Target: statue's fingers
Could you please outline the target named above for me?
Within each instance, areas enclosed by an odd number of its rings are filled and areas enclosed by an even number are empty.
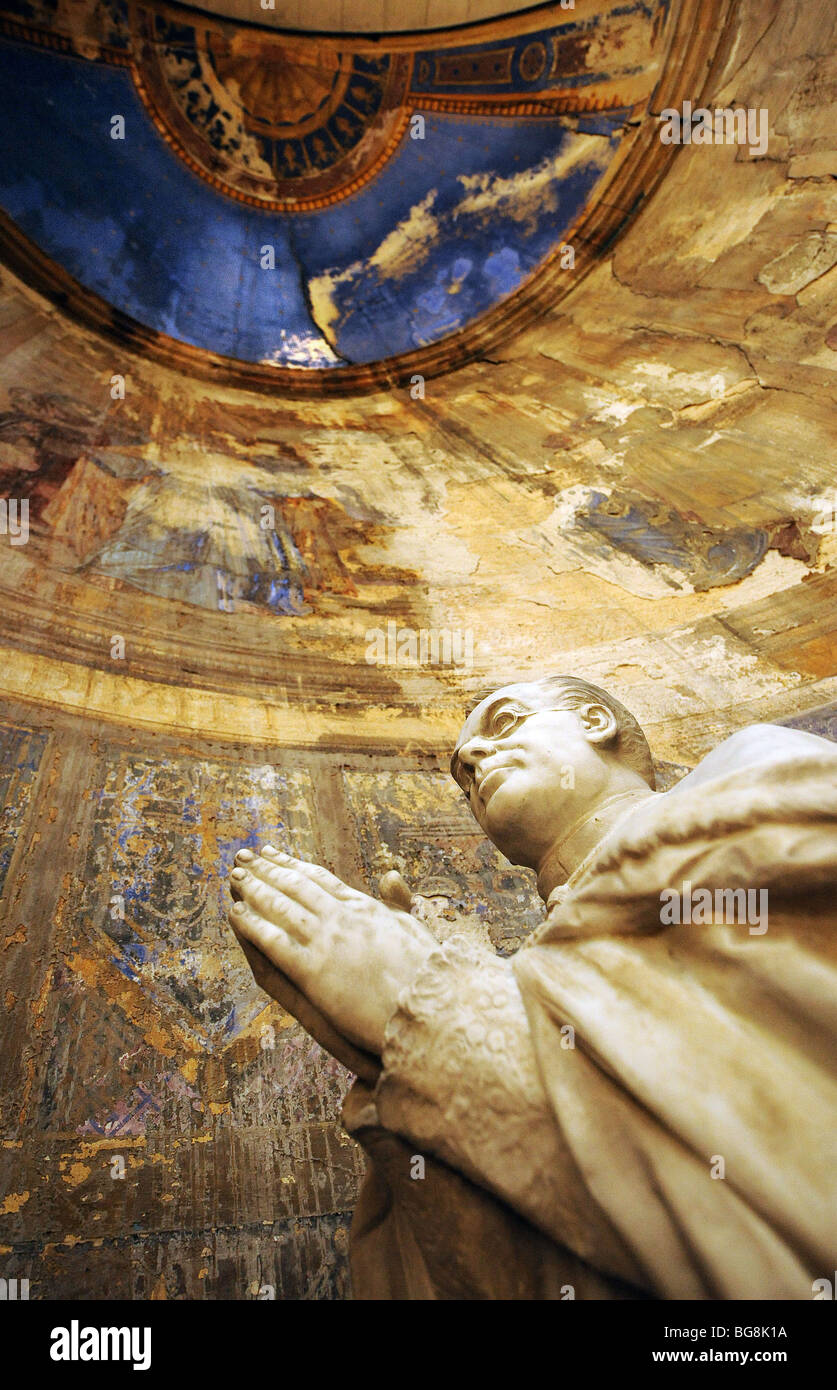
[[[242,865],[236,865],[249,877],[243,881],[262,884],[268,892],[295,903],[303,915],[320,918],[332,915],[335,905],[334,896],[320,887],[306,875],[284,865],[272,862],[259,855]],[[268,916],[273,917],[273,912],[268,910]],[[266,904],[269,898],[263,897]]]
[[[359,892],[320,865],[311,865],[303,859],[296,859],[271,845],[264,845],[260,855],[269,863],[286,874],[294,874],[286,882],[289,892],[293,886],[293,896],[313,912],[324,908],[323,898],[317,896],[317,891],[324,892],[331,898],[336,898],[340,903],[359,896]],[[308,889],[313,884],[313,895]],[[318,908],[313,908],[316,900]]]
[[[384,874],[379,881],[378,889],[381,897],[385,904],[394,909],[400,909],[409,913],[413,900],[413,895],[407,883],[399,871],[391,870]]]
[[[251,865],[246,869],[240,865],[233,869],[230,878],[231,893],[242,901],[267,923],[283,929],[301,942],[308,942],[316,911],[312,912],[306,909],[285,890],[268,882],[250,871]]]
[[[229,914],[229,921],[237,937],[248,941],[282,971],[292,975],[299,961],[301,945],[289,932],[264,919],[245,902],[240,901],[233,904]]]
[[[236,866],[250,877],[266,885],[284,898],[292,898],[304,911],[318,916],[331,911],[334,905],[333,897],[302,876],[285,866],[274,862],[264,856],[257,855]],[[231,889],[235,878],[231,876]]]
[[[304,879],[314,884],[332,896],[342,901],[359,896],[358,892],[322,866],[299,860],[269,845],[262,847],[262,855],[280,867],[296,872]]]

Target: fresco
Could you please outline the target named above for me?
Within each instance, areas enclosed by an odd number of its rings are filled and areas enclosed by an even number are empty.
[[[84,17],[18,0],[0,9],[0,81],[7,98],[0,113],[0,206],[16,230],[110,309],[162,337],[243,363],[315,371],[363,366],[441,343],[510,298],[559,251],[616,158],[628,123],[647,99],[659,69],[666,4],[630,4],[576,21],[558,8],[559,23],[517,39],[413,53],[236,28],[214,19],[189,20],[162,5],[88,7]]]
[[[610,547],[650,568],[674,588],[688,587],[697,592],[728,584],[751,572],[763,558],[772,541],[766,530],[741,527],[712,528],[644,498],[627,496],[614,489],[609,495],[595,491],[591,494],[586,511],[576,517],[581,531],[591,537],[599,537],[607,544],[601,548],[605,555]]]
[[[0,1148],[0,1245],[6,1265],[32,1280],[32,1297],[208,1298],[343,1298],[348,1294],[348,1226],[361,1172],[361,1159],[340,1125],[340,1106],[350,1077],[258,988],[226,925],[226,878],[236,848],[264,837],[316,859],[322,854],[313,819],[312,777],[305,769],[91,744],[84,731],[62,730],[50,768],[32,772],[43,732],[8,726],[2,738],[31,776],[3,782],[3,824],[23,828],[31,814],[30,785],[43,795],[52,771],[51,847],[42,846],[44,868],[42,890],[56,902],[33,917],[24,896],[15,906],[23,925],[5,942],[7,991],[0,1029],[22,1025],[11,1060],[23,1070],[23,1086],[2,1114],[5,1142]],[[27,1002],[18,968],[36,971],[38,995]]]
[[[201,1047],[219,1046],[240,1034],[264,1008],[264,998],[251,979],[242,991],[242,977],[248,974],[226,925],[227,881],[236,850],[261,838],[306,856],[316,853],[310,809],[312,796],[310,778],[302,771],[282,772],[269,765],[242,768],[184,760],[174,767],[144,757],[109,766],[103,790],[92,793],[97,804],[84,878],[88,888],[81,910],[82,920],[93,920],[96,936],[112,964],[128,979],[137,982],[159,1011],[173,1013]]]
[[[46,734],[22,728],[0,726],[0,895],[2,895],[11,858],[23,825],[47,741]]]
[[[0,411],[0,487],[6,494],[28,500],[32,547],[48,566],[79,575],[102,590],[136,590],[224,615],[249,610],[280,617],[309,615],[332,596],[355,598],[364,574],[353,557],[359,546],[382,539],[388,531],[372,498],[362,501],[353,486],[339,486],[338,497],[323,496],[303,481],[310,468],[301,466],[290,443],[255,450],[249,436],[239,458],[213,453],[208,446],[227,440],[232,420],[219,420],[216,439],[208,417],[204,427],[205,452],[175,440],[160,451],[135,431],[127,403],[109,401],[103,412],[85,410],[66,393],[31,391],[11,387]],[[403,578],[404,571],[378,563],[375,574],[382,580]]]
[[[165,469],[140,483],[129,502],[120,528],[99,548],[94,560],[98,573],[149,592],[231,614],[243,603],[280,615],[310,613],[304,597],[306,570],[289,528],[283,524],[280,510],[278,526],[261,527],[259,493],[222,484],[212,487],[196,479],[173,494]]]
[[[154,122],[182,159],[220,190],[241,201],[294,213],[304,208],[328,206],[336,194],[344,197],[371,179],[402,138],[409,118],[404,102],[411,69],[407,55],[347,53],[294,39],[216,27],[200,28],[138,6],[136,16],[143,69],[135,74],[138,90]]]
[[[511,92],[545,95],[575,93],[575,110],[601,109],[606,103],[625,104],[640,93],[648,62],[654,63],[653,48],[668,11],[668,4],[625,3],[575,17],[566,10],[549,28],[509,34],[503,38],[479,43],[464,43],[451,51],[425,50],[417,52],[411,90],[424,96],[454,95],[507,95]],[[637,22],[647,24],[645,53],[634,46]]]

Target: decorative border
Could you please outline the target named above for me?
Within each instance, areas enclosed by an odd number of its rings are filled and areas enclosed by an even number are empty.
[[[412,112],[407,102],[412,60],[408,55],[397,55],[393,61],[402,69],[392,79],[400,84],[404,94],[400,107],[391,107],[388,114],[397,113],[389,136],[374,159],[350,180],[327,193],[302,195],[291,200],[270,198],[244,192],[208,170],[187,151],[171,125],[161,113],[136,58],[130,61],[129,66],[136,90],[155,128],[183,164],[218,192],[235,201],[264,210],[289,214],[303,214],[328,208],[352,196],[378,175],[398,149],[408,129]]]
[[[103,45],[96,45],[98,54],[97,58],[92,60],[84,54],[79,52],[77,45],[71,37],[58,31],[37,27],[0,14],[0,36],[15,41],[25,42],[33,46],[49,49],[73,57],[82,58],[88,61],[101,61],[113,66],[130,66],[131,56],[128,51]]]
[[[642,113],[645,103],[625,101],[617,95],[613,100],[609,94],[599,97],[582,95],[577,90],[539,96],[493,97],[445,97],[410,94],[410,98],[423,111],[462,116],[491,117],[507,117],[511,119],[555,117],[564,115],[599,114],[604,112],[625,113],[625,119],[629,120]]]

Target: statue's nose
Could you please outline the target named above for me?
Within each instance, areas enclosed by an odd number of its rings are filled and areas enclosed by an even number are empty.
[[[491,744],[484,738],[476,735],[459,749],[459,759],[461,763],[466,765],[475,771],[481,759],[488,755],[492,750]]]

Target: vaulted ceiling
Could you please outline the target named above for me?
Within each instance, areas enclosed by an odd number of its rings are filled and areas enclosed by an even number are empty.
[[[541,918],[526,881],[480,837],[446,768],[465,707],[479,690],[562,670],[585,677],[621,698],[647,731],[664,787],[732,732],[758,720],[788,723],[837,739],[837,208],[837,6],[833,0],[734,0],[729,26],[711,0],[615,9],[593,0],[454,33],[323,41],[307,51],[296,37],[113,0],[1,0],[0,142],[0,861],[4,1125],[19,1136],[2,1150],[4,1189],[19,1194],[0,1215],[3,1274],[32,1276],[33,1297],[249,1298],[275,1279],[276,1298],[342,1297],[354,1166],[337,1118],[342,1072],[263,1001],[225,927],[227,870],[240,844],[272,841],[370,891],[394,863],[413,887],[481,923],[504,954]],[[656,111],[681,99],[769,112],[769,149],[720,144],[660,145]],[[342,161],[288,167],[344,115],[329,104],[355,85],[381,102]],[[426,117],[425,141],[413,141],[401,109]],[[576,266],[563,269],[550,238],[572,241]],[[107,1158],[124,1152],[128,1181],[111,1182]],[[267,241],[277,249],[273,271],[253,260]],[[414,393],[409,369],[439,373]],[[110,140],[111,118],[122,115],[125,140]]]
[[[6,261],[70,312],[150,355],[198,374],[301,393],[351,392],[440,372],[489,350],[572,289],[655,186],[672,154],[660,141],[652,112],[682,92],[695,97],[723,33],[721,0],[580,0],[573,10],[556,3],[451,32],[379,37],[316,37],[231,23],[157,0],[2,1],[0,129],[0,232]],[[333,7],[311,5],[309,21],[339,23]],[[348,24],[355,12],[347,3],[338,19]]]
[[[273,747],[448,753],[468,694],[513,675],[570,669],[614,691],[644,723],[659,758],[688,764],[742,723],[832,711],[837,694],[837,546],[833,453],[837,390],[834,3],[743,0],[734,7],[732,42],[710,24],[710,5],[685,5],[662,19],[663,69],[645,115],[627,117],[604,192],[592,191],[572,275],[548,258],[491,310],[406,355],[358,366],[251,364],[187,345],[184,326],[261,323],[255,289],[232,319],[217,241],[243,234],[244,214],[291,237],[300,263],[330,269],[366,258],[354,299],[335,296],[335,342],[391,346],[399,293],[404,311],[432,291],[432,325],[467,301],[468,276],[454,294],[436,276],[460,257],[478,270],[547,236],[539,202],[554,189],[556,228],[573,179],[545,183],[527,206],[514,175],[479,168],[476,138],[440,151],[443,130],[485,129],[491,155],[529,151],[530,118],[443,111],[438,90],[420,96],[431,137],[402,145],[356,193],[304,214],[257,205],[256,174],[228,151],[211,166],[197,116],[178,127],[168,106],[170,145],[135,84],[164,50],[125,52],[127,29],[83,49],[44,20],[7,20],[6,37],[28,73],[72,71],[80,87],[41,84],[35,124],[4,108],[21,146],[0,168],[21,209],[6,243],[18,272],[0,266],[0,493],[28,506],[28,542],[5,538],[0,569],[0,694],[8,701],[127,726],[140,742],[151,730]],[[707,104],[769,110],[770,147],[763,155],[732,145],[661,147],[654,110],[688,83],[696,101],[704,83]],[[471,635],[469,663],[370,659],[370,633]],[[287,399],[293,382],[325,397],[338,381],[385,382],[423,353],[440,371],[423,396],[405,385],[338,399]],[[387,210],[413,220],[379,281],[370,267]],[[429,84],[455,54],[431,39],[385,50],[413,62],[413,92],[426,51]],[[586,86],[606,96],[606,73],[630,57],[614,46]],[[568,140],[604,138],[576,128],[565,109],[553,126]],[[100,132],[115,113],[126,116],[125,142]],[[57,258],[90,249],[75,279]],[[506,334],[499,349],[486,350],[492,313]],[[140,307],[168,315],[160,330],[139,323]],[[25,115],[35,103],[18,76],[13,92]],[[329,225],[343,228],[327,257],[318,239]],[[470,208],[443,218],[451,188]],[[181,207],[164,175],[190,194]],[[431,163],[431,184],[408,180]],[[116,309],[135,295],[137,318]],[[453,91],[456,101],[502,103]],[[448,167],[473,182],[442,181]],[[226,74],[230,52],[211,50]],[[466,349],[474,360],[444,372]]]

